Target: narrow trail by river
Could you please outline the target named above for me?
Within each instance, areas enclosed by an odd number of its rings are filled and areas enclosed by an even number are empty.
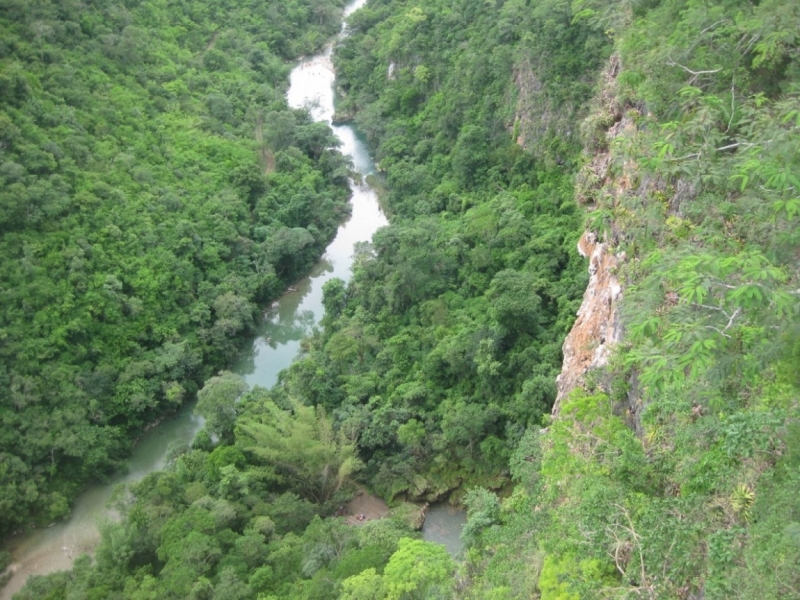
[[[290,365],[300,350],[300,341],[323,316],[322,285],[333,277],[350,280],[354,243],[370,240],[377,229],[388,223],[380,208],[376,193],[366,185],[352,182],[352,216],[339,227],[335,238],[307,277],[296,283],[265,312],[265,317],[256,337],[233,367],[252,386],[270,387],[275,384],[279,372]],[[193,402],[142,435],[128,463],[128,469],[105,484],[90,487],[76,500],[69,520],[10,539],[4,547],[12,553],[12,577],[6,586],[0,589],[0,600],[8,600],[22,587],[29,576],[69,569],[79,555],[93,552],[100,540],[99,525],[111,516],[106,507],[115,485],[140,479],[149,473],[164,467],[168,448],[173,443],[190,442],[202,426],[202,419],[193,414]],[[331,123],[334,111],[334,74],[331,60],[332,44],[321,53],[300,61],[291,73],[287,100],[293,108],[308,106],[315,120]],[[350,125],[337,125],[332,128],[342,144],[340,150],[352,159],[355,171],[364,176],[375,172],[375,168],[366,146]],[[367,0],[356,0],[345,8],[345,17],[364,5]]]

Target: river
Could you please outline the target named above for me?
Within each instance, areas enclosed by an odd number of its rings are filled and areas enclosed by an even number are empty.
[[[339,227],[335,238],[307,277],[297,282],[267,310],[257,335],[234,367],[251,386],[271,387],[277,380],[278,372],[289,366],[299,352],[301,340],[322,317],[322,285],[333,277],[349,280],[351,273],[353,246],[356,242],[369,241],[376,230],[388,223],[374,191],[365,184],[352,183],[352,216]],[[24,584],[28,576],[69,569],[77,556],[94,551],[100,539],[98,525],[109,516],[106,506],[115,485],[140,479],[152,471],[163,468],[168,448],[174,442],[190,442],[202,425],[202,419],[193,413],[194,404],[189,404],[176,414],[146,432],[136,446],[128,463],[128,469],[105,484],[90,487],[76,500],[69,520],[13,538],[6,544],[12,554],[14,574],[6,586],[0,589],[0,600],[9,600]],[[315,120],[331,122],[334,111],[334,75],[331,60],[332,46],[328,46],[322,53],[299,62],[291,72],[287,99],[291,107],[310,106]],[[350,125],[337,125],[332,128],[342,144],[340,150],[352,159],[355,170],[363,176],[373,173],[375,168],[366,146]],[[362,6],[367,0],[356,0],[345,8],[345,17]]]

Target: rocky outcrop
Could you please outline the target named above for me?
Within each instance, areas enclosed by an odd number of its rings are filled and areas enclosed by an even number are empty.
[[[553,415],[558,416],[562,399],[583,383],[588,371],[606,366],[613,347],[622,338],[622,326],[620,322],[620,303],[622,299],[622,286],[617,274],[618,265],[625,259],[624,254],[615,253],[612,241],[616,235],[613,223],[603,238],[595,231],[585,231],[578,243],[578,252],[589,261],[590,279],[576,320],[562,347],[563,357],[562,371],[557,379],[558,394],[553,409]],[[576,183],[576,198],[590,210],[613,207],[620,196],[629,192],[632,178],[629,173],[636,165],[626,164],[616,173],[612,168],[613,157],[610,147],[611,140],[634,127],[633,121],[616,99],[616,77],[620,70],[619,58],[615,55],[610,58],[603,75],[601,88],[590,114],[581,126],[587,154],[591,157],[578,175]]]
[[[529,59],[524,59],[514,67],[514,83],[516,98],[516,103],[514,119],[509,129],[518,145],[538,156],[544,158],[548,156],[548,150],[542,145],[545,140],[556,137],[568,142],[579,134],[572,125],[575,121],[575,112],[570,102],[557,103],[549,97],[541,80],[537,75],[538,66]],[[561,159],[555,156],[557,162]]]
[[[601,84],[588,115],[581,126],[581,133],[589,159],[577,175],[575,190],[577,201],[589,211],[600,211],[613,220],[602,222],[603,234],[587,230],[578,243],[578,252],[589,260],[590,279],[575,324],[564,342],[562,371],[557,379],[558,394],[552,413],[558,417],[562,400],[574,389],[584,384],[588,372],[605,367],[608,363],[615,344],[621,341],[624,333],[620,315],[624,284],[619,272],[627,256],[618,250],[626,236],[625,221],[632,214],[624,205],[658,194],[663,199],[667,216],[680,217],[681,204],[696,194],[695,186],[680,180],[673,181],[669,187],[662,179],[642,176],[636,163],[622,158],[622,153],[614,150],[612,142],[616,137],[636,135],[636,117],[647,113],[647,106],[621,102],[616,78],[622,69],[619,57],[612,54],[601,77]],[[641,417],[642,404],[635,369],[626,374],[628,391],[626,398],[617,397],[614,409],[639,436],[642,432]],[[602,389],[607,387],[608,378],[599,378],[594,382]]]
[[[563,345],[563,362],[561,374],[557,378],[558,395],[553,410],[554,415],[558,414],[561,400],[572,390],[582,383],[587,371],[606,366],[612,346],[620,341],[622,333],[619,314],[619,304],[622,298],[622,288],[616,274],[617,265],[625,257],[614,254],[608,243],[599,241],[597,234],[590,232],[585,232],[578,243],[578,252],[589,260],[590,279],[575,323]]]

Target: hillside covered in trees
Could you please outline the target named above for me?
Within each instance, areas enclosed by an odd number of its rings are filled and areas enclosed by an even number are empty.
[[[33,515],[47,523],[68,513],[69,502],[88,480],[115,471],[144,426],[193,396],[204,380],[229,362],[238,347],[237,336],[252,327],[257,305],[279,293],[317,258],[347,211],[347,164],[332,147],[336,142],[327,126],[312,123],[306,113],[289,110],[284,99],[288,70],[283,61],[320,47],[340,27],[341,4],[336,2],[88,2],[7,0],[0,5],[0,363],[0,533]]]
[[[624,289],[617,316],[623,334],[606,366],[584,376],[582,386],[560,400],[546,429],[529,429],[510,461],[516,489],[502,504],[494,500],[471,509],[472,543],[465,568],[471,598],[742,598],[800,598],[800,501],[798,494],[800,391],[800,274],[798,270],[800,186],[800,4],[781,2],[666,2],[577,2],[571,20],[604,30],[614,44],[614,54],[598,77],[598,87],[582,126],[586,159],[575,177],[575,199],[587,207],[587,228],[606,241],[617,262],[611,273]]]
[[[242,380],[226,372],[207,381],[199,394],[207,425],[190,448],[176,449],[168,468],[120,492],[116,505],[124,519],[107,527],[94,563],[82,558],[73,571],[32,580],[19,598],[156,598],[390,600],[425,598],[572,600],[586,598],[800,598],[800,406],[800,294],[798,250],[800,246],[800,5],[778,0],[608,2],[578,1],[371,0],[348,20],[349,35],[335,51],[341,117],[351,116],[372,145],[385,182],[385,201],[391,224],[358,249],[352,282],[331,281],[325,288],[323,327],[306,340],[303,353],[273,390],[244,391]],[[568,378],[581,384],[556,398],[562,346],[585,291],[587,263],[574,249],[584,229],[603,242],[616,267],[592,262],[592,279],[605,267],[623,288],[613,317],[621,337],[602,368]],[[449,497],[468,506],[464,556],[454,562],[440,547],[417,540],[400,513],[358,529],[332,517],[356,478],[391,502]],[[584,340],[589,351],[607,340]]]

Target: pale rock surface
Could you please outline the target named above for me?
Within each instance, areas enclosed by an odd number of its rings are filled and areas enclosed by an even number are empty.
[[[619,314],[619,304],[622,298],[622,289],[616,274],[616,267],[622,257],[614,254],[609,248],[609,244],[599,241],[596,234],[592,232],[585,232],[578,243],[578,250],[581,255],[588,258],[590,278],[575,324],[563,344],[563,361],[561,374],[557,378],[558,395],[553,410],[553,415],[558,416],[561,400],[576,387],[582,384],[585,374],[590,370],[606,366],[612,346],[621,340],[622,332]]]

